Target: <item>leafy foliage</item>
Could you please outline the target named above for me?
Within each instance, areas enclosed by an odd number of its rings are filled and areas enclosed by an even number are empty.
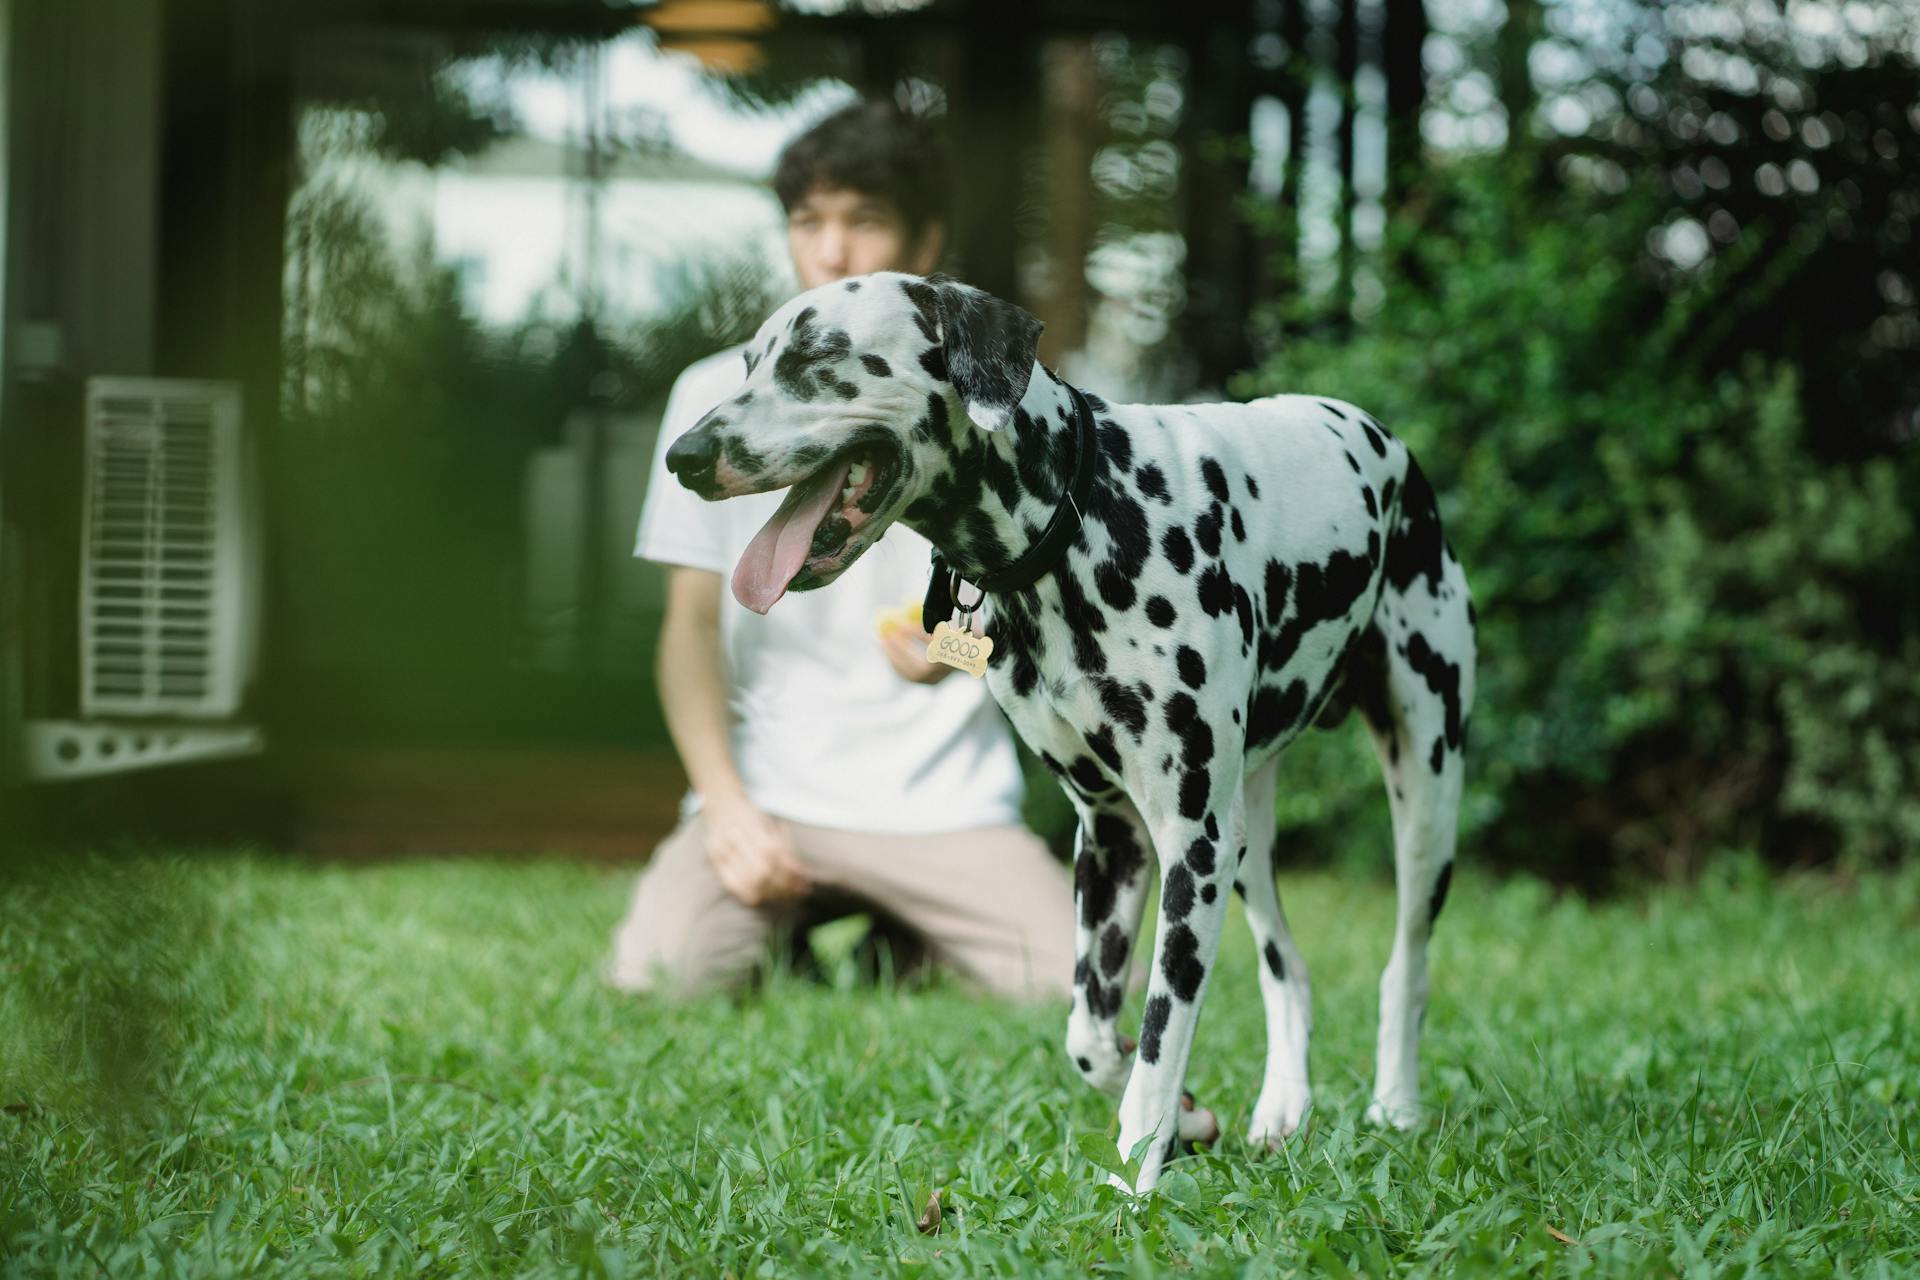
[[[1355,332],[1296,314],[1288,327],[1302,334],[1240,383],[1242,394],[1295,389],[1356,399],[1408,441],[1441,492],[1446,530],[1467,566],[1481,617],[1481,674],[1468,819],[1470,845],[1503,859],[1597,877],[1622,864],[1681,871],[1721,846],[1755,846],[1788,861],[1831,853],[1892,854],[1914,840],[1920,757],[1913,728],[1920,710],[1920,606],[1910,589],[1917,542],[1910,500],[1920,473],[1913,450],[1836,461],[1813,446],[1793,366],[1749,360],[1724,368],[1696,357],[1701,330],[1749,323],[1771,300],[1752,296],[1741,246],[1679,277],[1646,253],[1646,229],[1660,224],[1663,192],[1646,184],[1611,197],[1575,186],[1540,187],[1508,159],[1460,165],[1430,181],[1420,219],[1399,224],[1389,257],[1399,265],[1378,318]],[[1348,743],[1318,743],[1294,770],[1318,796],[1282,812],[1299,839],[1333,848],[1378,787]],[[1365,829],[1376,851],[1386,847],[1383,825]]]

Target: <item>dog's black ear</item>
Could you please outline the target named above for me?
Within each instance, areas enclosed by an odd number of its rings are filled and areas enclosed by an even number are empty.
[[[943,275],[927,277],[933,292],[948,375],[973,423],[990,432],[1005,428],[1028,388],[1043,324],[1025,309]]]

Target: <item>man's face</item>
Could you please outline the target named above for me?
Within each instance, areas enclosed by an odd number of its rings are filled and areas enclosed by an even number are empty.
[[[789,248],[801,286],[809,290],[850,277],[880,271],[902,271],[924,275],[932,270],[939,256],[941,229],[934,224],[915,237],[892,200],[849,189],[816,186],[793,207],[788,216]]]

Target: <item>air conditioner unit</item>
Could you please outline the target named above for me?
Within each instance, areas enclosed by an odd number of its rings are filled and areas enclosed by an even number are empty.
[[[94,377],[87,381],[80,578],[80,719],[76,722],[33,722],[27,726],[29,776],[48,778],[84,776],[155,764],[259,750],[259,731],[234,723],[253,669],[258,636],[259,546],[238,387],[229,382]]]

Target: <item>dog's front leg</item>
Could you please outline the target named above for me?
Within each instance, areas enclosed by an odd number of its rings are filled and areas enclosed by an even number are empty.
[[[1132,955],[1150,879],[1146,858],[1153,842],[1134,805],[1116,792],[1104,803],[1080,803],[1074,870],[1076,918],[1076,961],[1073,1000],[1067,1032],[1067,1052],[1083,1078],[1094,1087],[1116,1098],[1122,1094],[1130,1072],[1133,1046],[1120,1040],[1116,1023],[1125,1001]]]
[[[1215,961],[1245,823],[1238,753],[1222,753],[1209,773],[1183,787],[1176,808],[1145,806],[1161,873],[1161,889],[1153,964],[1136,1062],[1121,1100],[1119,1149],[1126,1155],[1147,1136],[1155,1139],[1145,1152],[1134,1190],[1144,1192],[1156,1184],[1165,1161],[1178,1142],[1184,1079],[1200,1008]]]

